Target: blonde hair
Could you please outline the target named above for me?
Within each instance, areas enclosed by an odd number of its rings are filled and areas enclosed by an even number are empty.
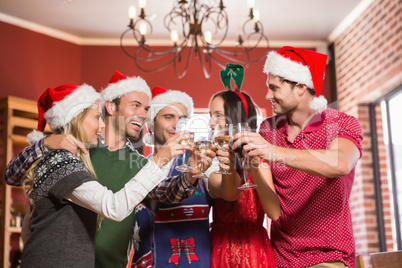
[[[87,108],[65,126],[61,129],[55,131],[55,134],[63,134],[67,135],[69,134],[85,144],[87,143],[87,136],[84,128],[83,127],[83,121],[86,115],[91,107]],[[26,174],[22,182],[22,186],[23,186],[25,194],[28,198],[31,206],[31,216],[35,207],[34,202],[30,197],[33,187],[35,180],[35,169],[42,157],[41,157],[31,165]],[[89,154],[80,154],[79,157],[92,177],[97,178],[92,164],[90,158]]]

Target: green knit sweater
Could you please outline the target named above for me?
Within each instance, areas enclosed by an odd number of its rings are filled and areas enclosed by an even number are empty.
[[[136,151],[132,151],[129,147],[115,151],[111,151],[99,142],[98,146],[90,148],[90,152],[91,160],[100,183],[115,193],[124,187],[127,182],[136,175],[141,168],[147,164],[148,160]],[[126,267],[127,263],[127,251],[131,234],[132,226],[134,219],[134,213],[133,213],[121,222],[117,222],[107,219],[103,219],[100,229],[98,229],[96,237],[95,264],[95,268],[111,268]]]

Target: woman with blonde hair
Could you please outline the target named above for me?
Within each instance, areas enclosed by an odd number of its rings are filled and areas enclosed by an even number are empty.
[[[22,255],[22,267],[80,267],[94,267],[95,259],[95,242],[97,223],[97,214],[105,218],[120,221],[130,215],[136,205],[159,183],[165,178],[163,172],[152,162],[141,156],[136,157],[137,161],[144,161],[145,165],[154,166],[152,177],[142,182],[138,178],[146,175],[147,169],[142,169],[119,191],[114,193],[103,186],[98,182],[88,154],[81,154],[77,156],[65,150],[56,149],[46,151],[31,167],[27,173],[23,183],[30,201],[31,209],[29,228],[31,233],[25,244]],[[47,89],[38,100],[38,131],[28,134],[28,140],[32,142],[40,139],[47,122],[54,133],[69,134],[83,143],[96,145],[100,131],[104,124],[101,118],[100,95],[89,85],[75,85],[69,84]]]

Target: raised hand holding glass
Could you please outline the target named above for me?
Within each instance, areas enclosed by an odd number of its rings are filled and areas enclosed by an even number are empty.
[[[250,183],[248,179],[248,175],[246,167],[244,161],[245,163],[244,158],[242,154],[243,146],[247,144],[242,144],[235,148],[234,149],[235,153],[237,154],[241,162],[243,171],[243,179],[245,183],[239,187],[237,189],[244,190],[254,189],[258,186],[257,185]],[[233,125],[233,130],[229,137],[233,137],[236,133],[243,133],[246,131],[251,131],[251,130],[247,123],[238,123]],[[236,140],[231,140],[230,144],[231,144],[232,147],[235,141]]]
[[[227,124],[223,125],[216,125],[214,130],[213,131],[213,135],[214,143],[218,150],[227,151],[223,146],[229,144],[229,138],[230,140],[229,132],[231,127],[234,127],[230,124]],[[215,171],[215,173],[220,174],[233,174],[221,168],[217,171]]]
[[[198,153],[204,155],[206,154],[206,151],[212,148],[212,132],[210,128],[206,129],[198,129],[194,131],[194,145],[197,152]],[[193,175],[193,177],[198,178],[210,178],[204,173],[203,169],[203,165],[201,162],[201,171],[199,174]]]
[[[176,124],[176,133],[181,131],[188,130],[189,130],[189,119],[185,118],[181,118],[183,119],[179,119]],[[190,166],[186,164],[186,152],[185,152],[183,157],[183,161],[181,165],[176,167],[175,169],[182,172],[188,172],[194,169]],[[193,142],[193,138],[191,137],[189,138],[188,138],[180,140],[180,144],[185,145],[191,145]],[[190,132],[190,136],[194,134]]]

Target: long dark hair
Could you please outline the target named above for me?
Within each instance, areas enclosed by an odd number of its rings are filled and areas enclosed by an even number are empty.
[[[248,109],[248,116],[246,115],[245,108],[241,99],[235,92],[226,90],[219,92],[212,96],[210,102],[212,102],[215,98],[220,97],[224,100],[224,110],[225,116],[227,123],[231,123],[233,124],[247,122],[253,132],[256,132],[257,126],[257,108],[249,95],[243,92],[242,93],[247,101]]]
[[[212,96],[210,103],[217,97],[221,97],[224,102],[224,112],[226,120],[226,123],[230,123],[235,124],[240,123],[247,122],[251,129],[251,131],[256,132],[257,128],[257,108],[249,95],[243,92],[242,93],[247,101],[248,109],[248,116],[246,115],[245,108],[241,99],[235,92],[226,90],[217,93]],[[242,176],[243,172],[240,162],[236,157],[234,165],[239,175]]]

